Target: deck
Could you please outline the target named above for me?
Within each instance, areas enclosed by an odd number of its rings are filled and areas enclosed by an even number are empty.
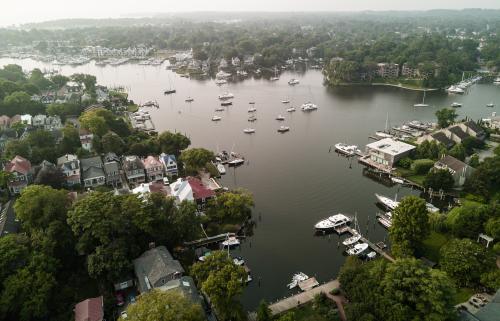
[[[374,168],[388,174],[390,174],[395,170],[392,168],[388,168],[387,166],[375,162],[370,159],[369,155],[366,155],[358,158],[358,162],[370,167]]]
[[[310,301],[313,300],[316,295],[322,292],[327,293],[331,292],[334,288],[338,288],[339,284],[338,280],[333,280],[317,287],[313,288],[290,297],[283,299],[268,306],[274,316],[284,312],[297,307]]]

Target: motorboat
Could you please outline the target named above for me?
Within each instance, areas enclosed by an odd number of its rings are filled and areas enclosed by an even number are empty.
[[[493,102],[489,103],[485,106],[487,107],[490,107],[491,108],[495,106]]]
[[[451,86],[447,89],[448,94],[449,93],[458,94],[463,94],[464,92],[465,91],[461,88],[457,86],[453,85]]]
[[[296,85],[300,83],[300,81],[294,78],[293,78],[289,80],[288,83],[288,84],[294,86],[292,85]]]
[[[234,258],[233,259],[233,263],[238,266],[242,266],[245,265],[245,261],[244,261],[243,257],[239,256]]]
[[[215,109],[216,112],[221,112],[226,110],[223,108],[219,108],[221,107]]]
[[[417,120],[415,120],[408,122],[407,125],[412,128],[425,131],[431,128],[431,125],[429,124],[424,123]]]
[[[219,163],[218,165],[217,163],[217,170],[218,170],[220,174],[225,174],[226,172],[225,166],[223,164]]]
[[[392,213],[390,212],[388,212],[384,214],[377,214],[377,219],[381,225],[388,229],[392,226]]]
[[[223,118],[219,116],[214,115],[216,116],[213,116],[211,120],[214,121],[219,121]]]
[[[435,206],[434,205],[430,203],[426,203],[426,207],[429,212],[433,213],[437,213],[441,210]]]
[[[290,113],[291,112],[295,112],[296,110],[296,108],[294,107],[289,107],[291,108],[287,108],[286,111]]]
[[[351,256],[363,254],[362,253],[365,251],[369,248],[369,245],[366,243],[358,243],[348,250],[347,249],[347,254]]]
[[[220,85],[227,84],[227,80],[223,79],[216,79],[215,82],[216,85]]]
[[[245,128],[243,131],[244,133],[249,134],[255,133],[255,129],[253,128]]]
[[[278,81],[279,79],[279,77],[272,77],[271,76],[270,81]]]
[[[304,111],[311,111],[316,110],[318,109],[317,105],[310,102],[309,102],[302,104],[301,108],[303,112]]]
[[[234,95],[232,93],[226,92],[222,94],[217,97],[221,100],[226,100],[234,98]]]
[[[382,195],[375,193],[375,195],[379,202],[391,210],[394,210],[399,204],[400,203],[396,201]]]
[[[221,102],[221,106],[231,106],[232,104],[232,102],[230,101],[223,101],[225,102]]]
[[[285,99],[281,101],[281,103],[286,104],[290,103],[290,100],[286,99]]]
[[[500,85],[500,77],[498,77],[494,79],[493,84],[498,85]]]
[[[361,238],[362,236],[356,230],[356,233],[350,237],[344,240],[342,243],[345,246],[350,246],[357,243]]]
[[[354,156],[355,154],[360,152],[360,151],[356,145],[349,145],[342,143],[338,143],[336,144],[335,145],[335,150],[340,153],[344,154],[348,156]]]
[[[278,115],[276,118],[276,120],[280,121],[284,121],[285,119],[282,115]]]
[[[230,166],[237,166],[242,165],[245,161],[244,159],[240,158],[235,158],[228,162],[229,167]]]
[[[253,122],[257,120],[256,116],[253,115],[249,117],[248,120],[249,122]]]
[[[404,179],[397,177],[391,177],[391,181],[394,183],[399,184],[405,184],[405,183]]]
[[[176,91],[175,89],[167,89],[169,90],[165,90],[164,93],[166,95],[172,94],[177,92]]]
[[[284,133],[289,131],[290,129],[290,127],[286,126],[280,126],[280,127],[277,131],[280,133]]]
[[[249,108],[248,111],[250,113],[256,112],[258,110],[256,108],[252,107],[253,108]]]
[[[453,102],[451,105],[451,107],[456,107],[454,108],[458,107],[462,107],[462,104],[457,102]]]
[[[238,246],[240,245],[240,241],[234,236],[228,236],[225,241],[222,242],[222,246],[225,247],[231,247]]]
[[[377,255],[378,254],[374,251],[369,252],[366,256],[366,258],[370,260],[374,259]]]
[[[190,97],[189,97],[185,99],[185,102],[193,102],[194,100],[194,98]]]
[[[336,214],[334,215],[322,220],[315,224],[315,229],[320,230],[327,230],[339,227],[348,224],[351,220],[350,218],[343,214]]]
[[[251,105],[255,105],[255,102],[254,101],[250,101],[249,104]]]
[[[305,281],[309,279],[309,276],[301,272],[300,272],[293,275],[291,283],[290,283],[287,285],[288,289],[292,289],[298,286],[299,283]]]

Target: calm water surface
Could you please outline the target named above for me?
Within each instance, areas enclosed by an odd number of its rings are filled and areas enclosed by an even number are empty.
[[[191,139],[193,147],[203,147],[214,150],[234,150],[244,155],[248,163],[236,169],[230,169],[221,182],[228,187],[243,187],[253,192],[256,204],[253,216],[257,223],[253,233],[234,254],[244,256],[255,280],[245,290],[243,301],[246,308],[253,310],[261,299],[272,301],[290,294],[286,287],[293,273],[300,271],[317,278],[321,282],[335,278],[345,259],[342,247],[338,247],[339,237],[335,235],[320,237],[314,236],[313,226],[318,220],[337,212],[357,214],[362,231],[374,242],[386,240],[387,232],[375,221],[375,213],[379,210],[375,203],[375,191],[393,197],[397,192],[399,197],[417,192],[404,188],[388,187],[365,176],[360,165],[329,151],[330,146],[340,141],[363,146],[369,142],[368,136],[376,130],[383,129],[388,115],[390,124],[395,125],[407,120],[435,121],[434,111],[455,101],[464,104],[457,111],[461,117],[467,116],[476,119],[487,117],[498,108],[485,108],[486,104],[492,101],[500,105],[500,87],[491,85],[475,85],[464,96],[450,96],[444,93],[428,93],[426,100],[432,107],[416,109],[412,105],[420,102],[422,94],[389,87],[361,87],[329,89],[322,85],[323,77],[319,71],[310,71],[300,74],[289,72],[282,74],[280,81],[272,82],[262,79],[251,79],[221,87],[216,86],[213,81],[201,81],[182,78],[162,67],[143,66],[129,64],[118,66],[96,66],[92,63],[76,67],[62,67],[29,60],[0,59],[0,66],[9,63],[17,63],[27,70],[37,67],[43,69],[55,69],[66,75],[81,72],[95,75],[99,84],[110,86],[121,85],[129,89],[129,98],[138,103],[156,99],[160,104],[160,109],[150,111],[158,131],[169,130],[187,134]],[[221,113],[222,121],[215,123],[210,120],[220,103],[217,96],[227,90],[235,94],[234,104]],[[306,101],[312,101],[320,107],[316,112],[302,113],[299,106]],[[255,101],[257,121],[252,123],[247,122],[249,101]],[[290,106],[281,103],[281,99],[289,99],[298,110],[290,115],[284,110]],[[163,90],[172,86],[178,91],[175,95],[163,96]],[[280,124],[290,126],[291,131],[285,134],[277,134]],[[292,87],[286,83],[291,77],[300,79],[300,85]],[[251,126],[257,130],[254,135],[245,135],[242,130]],[[274,119],[279,113],[287,119],[281,123]],[[195,99],[191,104],[183,101],[189,96]]]

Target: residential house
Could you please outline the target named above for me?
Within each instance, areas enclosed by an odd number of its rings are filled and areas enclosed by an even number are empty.
[[[382,77],[383,78],[397,78],[399,75],[399,66],[398,64],[390,63],[381,63],[377,64],[378,69],[377,72],[378,76]]]
[[[98,186],[106,185],[106,176],[103,168],[103,164],[101,159],[98,155],[94,157],[86,158],[81,160],[82,174],[82,178],[84,187],[89,188],[94,188]]]
[[[463,131],[461,127],[457,125],[458,126],[452,126],[447,128],[446,130],[450,139],[451,139],[456,143],[460,143],[465,139],[471,136],[467,134],[467,133]]]
[[[11,117],[10,120],[10,124],[8,125],[13,126],[11,125],[19,122],[21,122],[21,115],[15,115]]]
[[[45,126],[45,123],[47,116],[42,114],[38,114],[33,117],[32,123],[34,127],[41,127]]]
[[[420,144],[424,141],[435,141],[444,144],[448,148],[452,147],[455,143],[462,143],[463,140],[470,137],[473,137],[480,140],[484,140],[486,136],[486,133],[483,128],[476,123],[472,121],[465,121],[467,122],[458,123],[437,131],[431,134],[423,135],[417,139],[417,144]]]
[[[445,169],[449,171],[452,175],[455,182],[455,186],[463,186],[467,178],[474,172],[474,168],[463,162],[449,155],[445,155],[434,164],[434,169]]]
[[[145,182],[145,176],[144,165],[138,156],[125,156],[123,162],[123,166],[122,166],[129,184],[133,185],[137,185]]]
[[[171,191],[171,195],[176,198],[177,202],[188,201],[194,201],[200,209],[206,204],[207,200],[215,197],[215,192],[203,185],[201,181],[197,178],[193,177],[188,177],[186,178],[180,178],[171,184],[170,185]]]
[[[459,309],[459,314],[458,321],[498,321],[498,317],[500,314],[500,289],[497,289],[496,294],[492,297],[490,302],[481,307],[475,312],[471,312],[465,309]]]
[[[240,66],[241,62],[239,58],[240,57],[232,57],[231,62],[232,66],[236,67]]]
[[[401,74],[403,77],[412,78],[418,78],[420,74],[418,68],[411,67],[409,64],[405,63],[404,63],[402,67]]]
[[[459,123],[458,125],[465,133],[480,140],[484,140],[486,136],[486,133],[482,127],[480,126],[475,122],[468,120],[470,121],[462,122],[464,123]]]
[[[74,309],[75,315],[75,321],[104,321],[104,313],[103,296],[94,298],[90,298],[82,301],[77,304]]]
[[[151,156],[149,156],[143,160],[144,167],[146,172],[147,180],[151,182],[162,180],[164,175],[163,165],[158,158],[155,157],[150,155]]]
[[[65,182],[67,186],[72,186],[76,185],[81,184],[80,162],[77,156],[71,154],[67,154],[62,156],[57,159],[57,165],[62,171],[65,177]]]
[[[132,189],[132,193],[138,195],[138,197],[142,199],[143,198],[148,194],[153,193],[160,193],[166,196],[170,196],[170,188],[162,183],[156,182],[152,182],[148,183],[143,183]]]
[[[50,131],[55,131],[63,128],[63,125],[61,120],[59,116],[48,116],[45,120],[44,129]]]
[[[455,145],[455,143],[452,139],[448,138],[444,132],[437,132],[430,135],[430,141],[434,140],[435,141],[438,143],[442,144],[448,149],[449,149]]]
[[[1,130],[8,128],[10,124],[10,117],[6,116],[7,115],[4,115],[0,116],[0,129],[3,129]]]
[[[98,103],[102,103],[107,100],[108,100],[109,96],[109,92],[107,88],[108,87],[98,85],[97,87],[96,85],[96,99]]]
[[[20,156],[16,155],[11,161],[5,164],[4,169],[7,172],[11,173],[12,177],[7,184],[9,189],[11,193],[15,194],[19,194],[32,180],[32,167],[30,161]]]
[[[32,119],[33,117],[29,114],[23,114],[25,115],[21,115],[21,121],[23,124],[31,126],[32,124]]]
[[[72,81],[70,81],[66,83],[65,88],[66,92],[69,93],[80,93],[83,89],[82,85],[79,84],[79,83]]]
[[[114,160],[109,161],[105,161],[103,165],[104,171],[105,172],[106,184],[113,187],[118,187],[122,185],[122,182],[120,170],[120,164],[119,162]]]
[[[171,176],[178,175],[178,168],[175,155],[171,155],[163,153],[160,156],[160,161],[163,165],[167,176]]]
[[[83,149],[90,151],[92,150],[92,144],[94,136],[91,132],[83,128],[80,128],[79,132],[80,140]]]
[[[167,282],[163,285],[158,288],[158,290],[166,292],[175,291],[179,292],[184,295],[184,297],[191,301],[192,303],[199,304],[203,307],[205,307],[205,302],[203,296],[199,293],[194,281],[192,277],[188,276],[182,276],[182,277]],[[208,320],[215,320],[215,318],[213,317]],[[206,309],[205,309],[206,313],[211,313]]]
[[[138,258],[133,261],[134,269],[138,282],[138,290],[142,293],[146,293],[153,289],[163,286],[168,282],[182,277],[184,270],[178,260],[175,260],[165,246],[160,246],[158,247],[154,247],[144,253]]]
[[[399,141],[397,141],[391,138],[386,138],[366,145],[366,153],[368,156],[370,161],[383,167],[387,169],[391,169],[394,167],[398,160],[409,155],[415,148],[415,146]]]

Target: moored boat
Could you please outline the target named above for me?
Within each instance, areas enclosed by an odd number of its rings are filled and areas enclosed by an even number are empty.
[[[218,170],[221,175],[222,173],[222,175],[226,173],[226,170],[223,164],[219,163],[218,165],[217,163],[217,170]]]
[[[375,195],[379,202],[389,209],[392,210],[394,210],[399,204],[400,203],[396,201],[382,195],[375,193]]]
[[[284,133],[289,131],[290,129],[290,127],[286,126],[280,126],[280,127],[277,131],[280,133]]]
[[[289,80],[288,83],[288,84],[294,86],[292,85],[296,85],[300,83],[301,82],[297,79],[293,78]]]
[[[222,118],[223,117],[217,116],[213,116],[211,120],[214,121],[220,121]]]
[[[218,96],[219,100],[226,100],[234,98],[234,95],[232,93],[226,92]]]
[[[302,105],[301,107],[302,111],[313,111],[318,109],[317,105],[310,102],[308,102],[303,104]]]
[[[226,102],[221,102],[221,106],[231,106],[232,104],[232,102],[230,101],[224,101]]]
[[[244,133],[249,134],[255,133],[255,129],[253,128],[245,128],[243,131]]]
[[[345,215],[339,213],[322,220],[315,224],[315,229],[320,230],[327,230],[336,228],[347,224],[350,223],[351,219]]]
[[[355,245],[351,248],[352,249],[347,250],[347,254],[351,256],[363,254],[362,253],[365,251],[369,248],[369,245],[366,243],[359,243]]]
[[[291,108],[287,108],[286,111],[289,112],[295,112],[296,110],[296,108],[294,107],[289,107]]]
[[[288,289],[292,289],[298,286],[299,283],[301,282],[309,279],[309,276],[301,272],[300,272],[293,275],[291,283],[290,283],[287,285]]]
[[[285,119],[282,115],[278,115],[276,118],[276,120],[280,121],[284,121]]]
[[[164,93],[166,95],[172,94],[177,92],[176,91],[175,89],[167,89],[169,90],[165,90]]]
[[[451,105],[451,107],[456,107],[454,108],[458,107],[462,107],[462,104],[457,102],[453,102]]]
[[[232,247],[240,245],[240,241],[234,236],[230,236],[226,238],[226,240],[222,242],[222,246],[225,247]]]

